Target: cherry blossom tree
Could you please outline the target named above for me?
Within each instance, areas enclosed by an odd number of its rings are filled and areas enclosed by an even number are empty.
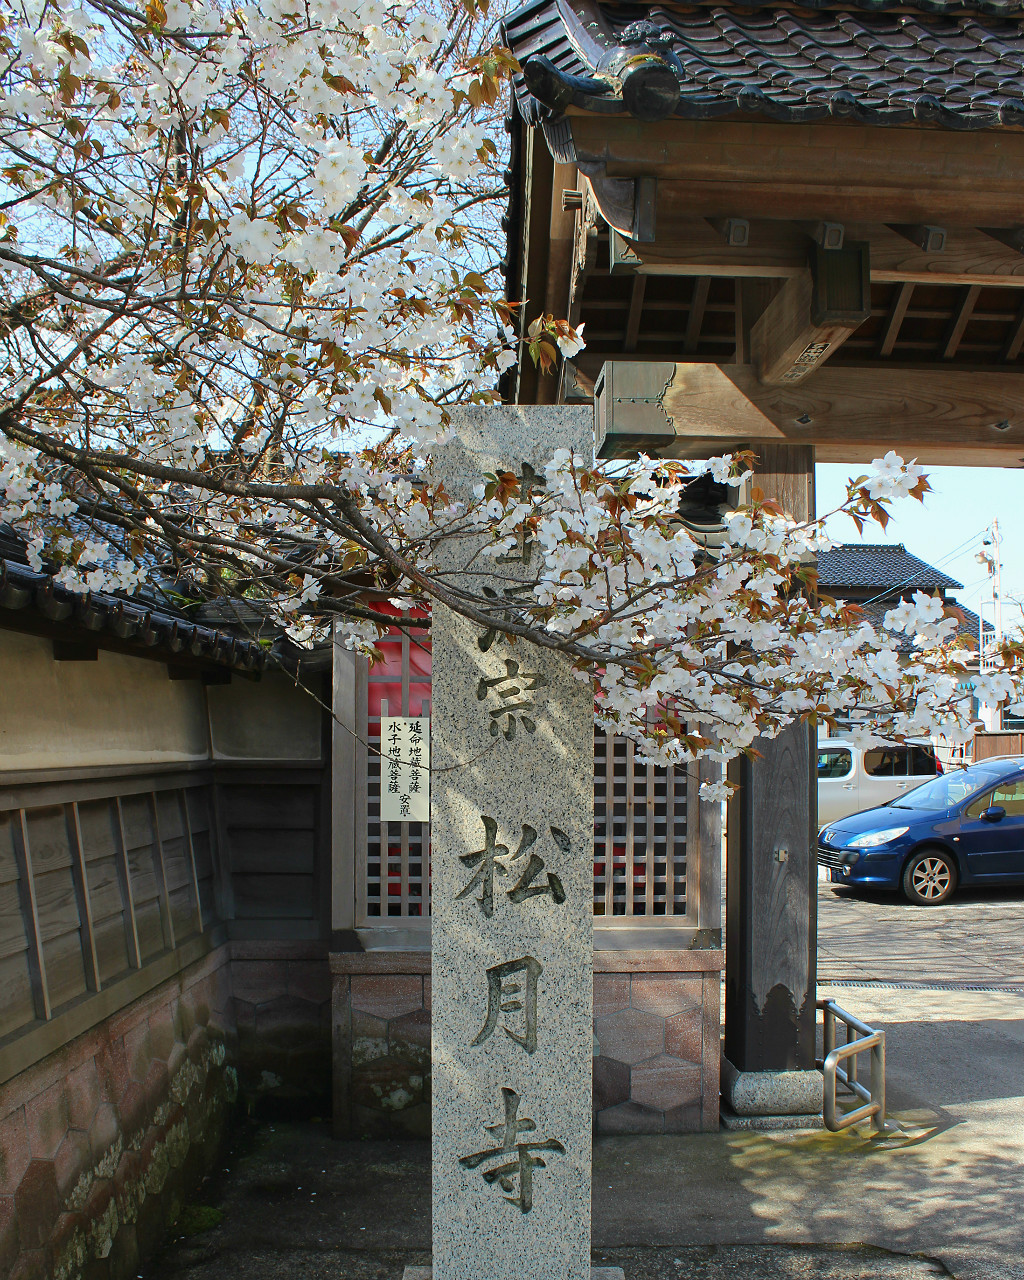
[[[195,599],[224,597],[281,620],[298,643],[312,643],[334,624],[348,644],[371,650],[383,624],[374,600],[391,600],[400,626],[438,601],[515,641],[559,649],[594,681],[600,719],[662,762],[729,757],[796,721],[865,716],[866,733],[964,735],[969,709],[953,621],[927,596],[894,610],[878,633],[855,610],[815,598],[813,552],[826,540],[821,520],[798,524],[758,496],[731,515],[722,545],[710,553],[678,518],[687,485],[709,466],[716,478],[735,482],[752,462],[744,455],[691,465],[647,459],[608,467],[556,450],[541,484],[525,489],[513,474],[478,476],[474,501],[457,505],[430,476],[430,454],[456,404],[496,402],[496,375],[516,359],[535,359],[546,372],[583,342],[563,320],[542,316],[517,340],[518,319],[491,286],[501,207],[500,95],[513,61],[496,45],[485,0],[427,0],[413,10],[375,0],[264,0],[260,5],[174,0],[4,0],[0,32],[0,514],[26,535],[32,563],[49,563],[74,591],[169,592]],[[920,469],[889,454],[850,486],[844,509],[861,519],[886,519],[891,502],[927,491]],[[475,539],[494,585],[479,593],[433,568],[440,539]],[[999,665],[976,680],[987,702],[1021,697],[1021,649],[1008,644]],[[503,557],[526,537],[536,549],[526,590],[508,578]],[[897,635],[913,637],[911,660],[899,660]]]

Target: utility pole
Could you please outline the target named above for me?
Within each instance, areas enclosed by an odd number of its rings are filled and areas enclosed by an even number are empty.
[[[995,666],[995,658],[1001,648],[1003,636],[1001,606],[1002,602],[1001,583],[1001,537],[998,524],[998,519],[994,519],[983,538],[982,549],[976,557],[978,562],[987,565],[992,603],[993,631],[993,640],[986,645],[983,616],[979,609],[979,670],[983,672]],[[1001,713],[998,707],[984,705],[978,708],[988,730],[1001,729]]]

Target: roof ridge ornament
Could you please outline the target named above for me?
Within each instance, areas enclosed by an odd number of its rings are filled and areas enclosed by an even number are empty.
[[[658,26],[648,18],[634,20],[624,28],[620,35],[620,40],[623,45],[646,44],[653,47],[657,46],[662,52],[671,48],[673,40],[673,31],[664,25]]]
[[[600,59],[594,75],[589,77],[567,74],[541,53],[525,60],[523,66],[524,79],[533,96],[552,112],[560,115],[571,105],[587,110],[606,113],[624,111],[641,121],[654,122],[671,116],[680,102],[683,67],[672,46],[675,37],[672,29],[643,18],[629,23],[619,35],[618,40]]]

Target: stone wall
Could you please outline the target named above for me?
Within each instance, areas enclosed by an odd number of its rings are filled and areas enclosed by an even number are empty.
[[[594,1127],[597,1134],[715,1131],[719,1124],[721,950],[693,951],[596,951],[594,957],[594,1027],[599,1053],[594,1060]],[[331,958],[334,1058],[334,1127],[337,1137],[428,1135],[430,1131],[430,1028],[431,988],[429,951],[332,953]]]
[[[227,948],[223,946],[0,1087],[0,1273],[14,1280],[75,1280],[86,1273],[93,1280],[136,1276],[139,1262],[160,1243],[186,1195],[213,1163],[238,1090],[235,1071],[226,1061],[234,1032]]]
[[[331,1081],[330,980],[324,943],[227,942],[0,1086],[0,1275],[11,1280],[127,1280],[137,1275],[140,1263],[160,1245],[183,1204],[214,1165],[238,1097],[250,1111],[328,1113]]]
[[[429,952],[380,952],[335,953],[330,956],[333,1015],[333,1122],[336,1137],[387,1136],[401,1134],[424,1137],[430,1134],[431,977]]]
[[[595,1133],[602,1134],[715,1131],[719,1128],[720,1051],[720,971],[706,972],[684,966],[691,957],[722,954],[694,952],[639,953],[643,960],[635,960],[637,953],[608,953],[595,955],[594,996],[594,1030],[599,1052],[594,1061],[594,1105]]]
[[[327,1116],[331,1105],[331,986],[326,943],[310,942],[247,941],[231,943],[231,976],[237,1044],[233,1060],[237,1064],[241,1094],[249,1110],[265,1114],[299,1114]]]

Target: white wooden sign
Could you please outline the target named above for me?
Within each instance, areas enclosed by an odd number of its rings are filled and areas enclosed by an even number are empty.
[[[429,717],[381,717],[381,820],[389,822],[428,822],[430,818],[430,790],[429,781],[430,747]]]

